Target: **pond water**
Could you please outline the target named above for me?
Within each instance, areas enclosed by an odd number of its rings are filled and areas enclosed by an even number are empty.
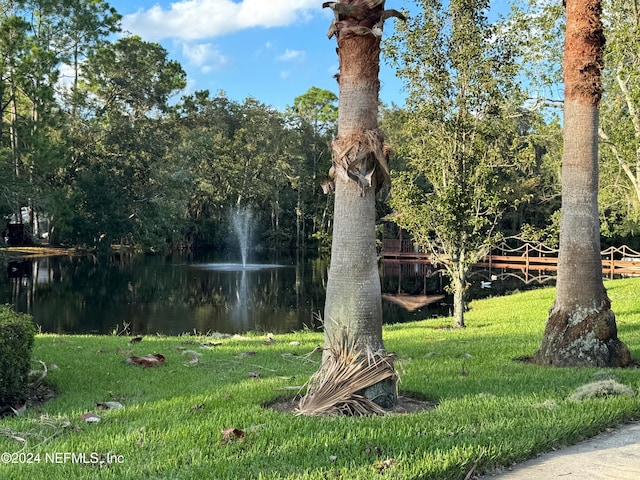
[[[5,259],[6,273],[0,280],[0,302],[12,305],[18,311],[29,313],[44,333],[85,333],[108,334],[125,330],[130,334],[157,334],[176,335],[184,333],[201,332],[240,333],[250,331],[281,333],[307,328],[316,329],[320,326],[319,316],[324,307],[328,259],[267,258],[244,266],[210,256],[153,256],[115,254],[103,260],[92,256],[62,256],[33,259],[14,259],[10,264]],[[404,272],[400,280],[382,267],[383,291],[392,294],[437,293],[442,285],[438,274],[426,279],[422,272]],[[386,323],[404,322],[449,314],[449,309],[444,298],[427,305],[407,305],[385,298],[383,302],[383,315]]]

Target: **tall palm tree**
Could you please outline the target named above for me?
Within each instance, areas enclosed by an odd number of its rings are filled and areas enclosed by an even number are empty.
[[[381,354],[384,350],[382,331],[381,287],[377,260],[375,226],[376,219],[375,198],[378,190],[389,183],[388,161],[389,150],[384,144],[383,136],[378,126],[378,110],[380,41],[384,21],[391,16],[404,18],[398,11],[384,9],[385,0],[347,0],[340,2],[325,2],[322,7],[333,9],[335,16],[328,31],[328,38],[337,37],[340,71],[336,76],[339,86],[337,137],[332,142],[332,166],[330,176],[335,192],[333,236],[324,315],[325,349],[323,369],[330,360],[330,353],[341,345],[352,346],[364,355]],[[395,375],[391,375],[373,385],[369,385],[358,393],[382,407],[391,407],[396,401]],[[351,340],[344,343],[345,334]]]
[[[617,326],[603,282],[600,249],[600,231],[597,199],[598,177],[598,135],[599,105],[602,93],[601,73],[603,66],[603,51],[605,40],[601,18],[602,7],[601,0],[566,0],[566,34],[564,52],[564,82],[565,86],[564,121],[564,144],[562,164],[562,206],[556,299],[548,318],[541,346],[534,356],[535,363],[559,366],[600,366],[617,367],[630,365],[631,358],[627,347],[617,338]]]

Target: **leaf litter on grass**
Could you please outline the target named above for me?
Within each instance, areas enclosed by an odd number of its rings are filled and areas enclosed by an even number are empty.
[[[139,365],[145,367],[151,367],[163,365],[165,362],[165,357],[160,354],[148,354],[140,356],[132,356],[125,359],[125,363],[132,365]]]

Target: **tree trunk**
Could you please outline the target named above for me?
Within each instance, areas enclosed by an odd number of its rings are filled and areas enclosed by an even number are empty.
[[[629,365],[631,359],[627,347],[618,339],[615,318],[602,281],[602,264],[600,252],[600,232],[597,200],[598,190],[598,131],[599,103],[602,91],[600,80],[604,39],[600,17],[601,11],[600,0],[566,0],[567,17],[564,69],[565,92],[563,157],[562,162],[562,206],[556,299],[549,316],[541,346],[534,356],[535,363],[558,366],[584,366],[617,367]]]
[[[342,335],[343,328],[354,338],[359,348],[369,348],[373,351],[383,349],[382,326],[381,289],[375,245],[375,192],[370,188],[363,197],[357,184],[337,178],[336,183],[336,191],[332,248],[326,295],[324,319],[325,337],[325,347],[331,344]]]
[[[451,286],[453,293],[453,328],[465,328],[464,316],[465,302],[466,278],[466,268],[462,262],[457,262],[451,266]]]
[[[369,25],[347,14],[341,14],[338,36],[338,51],[340,63],[339,87],[338,134],[332,145],[333,167],[335,174],[335,197],[332,247],[324,316],[325,347],[337,344],[344,332],[354,340],[357,348],[363,351],[383,351],[381,292],[375,238],[376,211],[375,206],[376,187],[381,186],[380,169],[386,171],[386,165],[380,166],[383,154],[382,136],[378,129],[378,110],[380,38],[370,33],[357,34],[347,26],[371,28],[382,13],[382,6],[378,6],[362,18],[372,18]],[[363,394],[385,408],[392,407],[396,399],[395,380],[387,380],[366,389]],[[366,9],[366,1],[353,0],[349,6]],[[340,2],[340,8],[349,9],[348,2]]]

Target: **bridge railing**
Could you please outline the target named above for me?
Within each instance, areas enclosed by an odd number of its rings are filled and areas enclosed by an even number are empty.
[[[525,273],[532,271],[557,271],[558,265],[558,249],[552,248],[542,244],[526,243],[513,247],[504,242],[497,246],[487,255],[478,261],[475,266],[487,268],[502,268],[520,270]],[[624,245],[619,247],[609,247],[601,252],[602,264],[602,273],[612,278],[617,275],[628,276],[640,276],[640,253]],[[384,240],[382,254],[382,260],[415,263],[436,263],[429,254],[424,252],[424,249],[416,247],[411,240]],[[442,263],[442,257],[437,263]]]

